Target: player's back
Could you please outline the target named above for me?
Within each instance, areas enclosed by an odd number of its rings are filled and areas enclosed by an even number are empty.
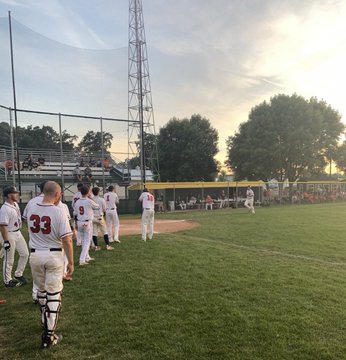
[[[53,204],[36,203],[31,206],[28,211],[27,218],[29,234],[30,239],[29,244],[30,248],[38,249],[53,248],[62,248],[62,242],[61,237],[71,232],[71,229],[63,209]]]
[[[106,205],[106,209],[109,210],[113,210],[117,209],[117,205],[115,204],[119,203],[118,197],[116,193],[112,192],[108,192],[104,194],[104,198]]]
[[[94,212],[93,211],[94,209],[98,209],[99,207],[95,202],[88,198],[82,197],[82,198],[76,201],[74,208],[74,214],[77,215],[77,220],[80,221],[90,221],[92,220],[94,216]]]

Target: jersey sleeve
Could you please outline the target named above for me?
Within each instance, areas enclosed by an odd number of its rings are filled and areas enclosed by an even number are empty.
[[[65,212],[64,214],[64,210],[61,209],[59,212],[59,230],[58,228],[60,238],[63,238],[67,236],[72,234],[72,232],[70,224],[68,219],[67,218]]]
[[[90,203],[93,210],[97,210],[100,209],[100,206],[92,200],[90,198]]]
[[[7,211],[5,211],[4,206],[0,209],[0,225],[8,225],[9,223],[9,216]]]

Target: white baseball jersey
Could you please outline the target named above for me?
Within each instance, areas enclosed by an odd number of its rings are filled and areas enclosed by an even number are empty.
[[[73,196],[72,203],[72,208],[75,209],[74,207],[77,200],[81,199],[82,197],[81,192],[80,191],[76,192]]]
[[[1,208],[0,211],[0,225],[7,225],[7,230],[10,232],[16,231],[20,229],[21,227],[21,216],[19,207],[17,203],[15,201],[13,205],[7,202],[5,202]]]
[[[252,189],[248,189],[246,193],[247,199],[250,200],[254,198],[254,193]]]
[[[95,209],[94,212],[94,217],[97,218],[101,218],[106,210],[106,204],[104,199],[98,196],[94,196],[93,201],[97,204],[99,205],[99,209]]]
[[[61,207],[59,208],[63,209],[64,213],[65,213],[68,220],[71,220],[71,217],[69,209],[67,205],[68,204],[62,203],[60,200],[57,206],[57,207]]]
[[[43,193],[39,195],[31,199],[30,199],[25,208],[23,212],[23,218],[26,219],[27,219],[27,214],[30,207],[31,206],[36,203],[42,203],[44,195]]]
[[[140,195],[139,199],[142,203],[142,205],[143,209],[147,209],[154,210],[155,200],[154,196],[148,192],[144,192]]]
[[[72,234],[71,228],[63,208],[50,204],[40,203],[42,204],[34,204],[29,208],[27,216],[29,235],[30,239],[29,246],[32,249],[62,248],[62,238]]]
[[[116,193],[112,192],[108,192],[104,194],[104,198],[106,205],[106,210],[115,210],[117,209],[117,205],[119,202],[118,196]]]
[[[99,205],[89,198],[85,197],[82,197],[82,198],[76,201],[74,208],[74,214],[77,215],[77,220],[80,221],[92,221],[94,214],[93,210],[99,209]]]

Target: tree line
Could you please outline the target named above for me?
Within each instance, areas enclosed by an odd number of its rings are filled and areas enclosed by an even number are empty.
[[[345,128],[342,122],[340,113],[324,101],[316,98],[306,99],[296,94],[290,95],[279,94],[251,109],[247,121],[241,123],[237,132],[226,139],[227,153],[225,164],[233,173],[235,180],[262,180],[267,181],[274,178],[281,182],[287,179],[292,182],[302,178],[315,178],[324,174],[327,165],[333,163],[342,171],[346,172],[346,142],[339,144]],[[143,140],[146,159],[150,159],[157,150],[161,181],[213,181],[221,169],[221,164],[214,158],[218,151],[218,132],[206,117],[196,114],[186,119],[171,118],[166,125],[162,127],[157,135],[145,134]],[[18,146],[27,148],[60,149],[60,135],[50,126],[36,127],[18,128]],[[77,136],[62,132],[64,150],[74,150],[89,154],[100,152],[101,132],[88,131],[76,146]],[[10,126],[6,123],[0,123],[0,143],[9,146],[10,138]],[[112,147],[113,134],[106,132],[103,139],[105,153]],[[138,166],[140,161],[138,156],[126,160],[132,168]],[[226,173],[222,170],[222,177]]]

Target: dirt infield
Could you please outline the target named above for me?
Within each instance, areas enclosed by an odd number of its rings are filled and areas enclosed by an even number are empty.
[[[169,233],[176,232],[193,228],[199,226],[200,224],[194,221],[188,220],[155,220],[154,227],[154,233]],[[126,235],[141,234],[141,223],[140,219],[133,219],[129,220],[120,220],[120,235]]]

